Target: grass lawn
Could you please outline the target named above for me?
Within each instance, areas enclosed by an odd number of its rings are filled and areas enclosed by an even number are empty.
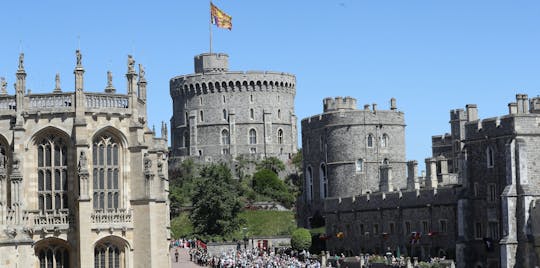
[[[257,211],[244,211],[238,216],[246,221],[246,225],[241,227],[247,227],[246,234],[249,236],[273,236],[290,235],[296,228],[296,223],[293,212],[289,211],[265,211],[261,210]],[[171,229],[173,238],[186,237],[191,237],[193,234],[193,227],[188,217],[188,212],[182,212],[179,216],[171,220]],[[244,234],[241,228],[232,236],[237,239],[242,239]]]

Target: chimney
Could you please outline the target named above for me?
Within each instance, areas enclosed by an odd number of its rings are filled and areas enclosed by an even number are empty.
[[[393,111],[397,109],[396,103],[396,99],[395,98],[391,98],[390,101],[390,109]]]
[[[517,103],[515,102],[511,102],[513,103],[509,103],[508,106],[509,113],[510,115],[517,114]]]
[[[407,189],[409,190],[418,189],[420,188],[419,183],[417,178],[418,172],[418,162],[415,160],[411,161],[408,161],[407,164],[408,169],[407,178]]]
[[[434,158],[427,158],[426,161],[427,176],[426,181],[426,187],[431,188],[436,188],[438,187],[437,172],[436,162]]]

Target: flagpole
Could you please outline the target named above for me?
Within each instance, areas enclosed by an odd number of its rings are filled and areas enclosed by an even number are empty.
[[[210,15],[209,26],[209,51],[211,55],[212,53],[212,14],[211,10],[210,10]],[[210,8],[211,9],[211,7],[212,3],[210,0]]]

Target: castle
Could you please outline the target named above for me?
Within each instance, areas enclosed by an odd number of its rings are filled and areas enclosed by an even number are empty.
[[[537,162],[540,158],[540,98],[529,99],[527,95],[518,94],[515,102],[509,104],[509,114],[480,121],[476,105],[470,104],[464,109],[451,110],[450,115],[451,133],[432,137],[433,156],[426,159],[426,172],[418,177],[418,161],[405,162],[404,125],[403,113],[397,111],[395,99],[390,100],[390,110],[379,111],[375,106],[366,105],[363,110],[356,110],[356,100],[349,97],[323,100],[324,114],[302,119],[302,137],[305,181],[302,199],[298,207],[301,225],[310,226],[314,217],[323,216],[326,223],[327,245],[329,250],[349,250],[352,254],[393,252],[421,258],[444,256],[456,259],[458,267],[532,267],[539,264],[540,248],[540,213],[536,205],[540,193]]]
[[[170,122],[172,139],[171,146],[171,154],[173,158],[181,160],[187,158],[205,162],[223,161],[231,164],[239,155],[255,159],[273,156],[287,161],[297,150],[297,120],[294,110],[294,102],[296,81],[294,76],[286,73],[249,71],[249,72],[228,71],[228,54],[206,53],[194,57],[195,73],[175,77],[170,80],[170,92],[173,102],[173,114]]]
[[[89,92],[84,89],[84,68],[82,62],[82,54],[76,50],[75,85],[73,91],[63,91],[58,73],[55,88],[51,93],[31,94],[26,88],[26,74],[24,66],[24,54],[20,55],[18,69],[16,73],[15,95],[8,95],[4,77],[1,82],[0,103],[0,246],[0,267],[170,267],[170,258],[167,250],[169,235],[168,168],[167,127],[163,124],[160,138],[147,126],[146,85],[145,73],[141,64],[137,74],[133,57],[128,56],[127,73],[127,94],[117,94],[109,71],[105,92]]]

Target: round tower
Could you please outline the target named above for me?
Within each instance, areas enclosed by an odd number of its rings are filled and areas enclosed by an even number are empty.
[[[195,56],[194,61],[195,73],[175,77],[170,80],[170,92],[173,102],[173,115],[171,119],[172,145],[172,157],[195,157],[208,161],[233,159],[240,155],[245,155],[256,158],[275,156],[285,160],[297,151],[297,135],[296,116],[294,112],[295,76],[290,74],[264,71],[249,72],[228,71],[228,54],[218,53],[205,53]]]
[[[338,97],[323,99],[323,113],[302,120],[302,143],[305,173],[304,201],[313,212],[322,209],[323,201],[325,197],[346,197],[373,192],[383,191],[388,192],[406,187],[405,129],[404,114],[396,109],[395,99],[391,100],[391,106],[389,110],[377,110],[377,104],[365,105],[363,110],[356,109],[356,99],[349,97]]]

